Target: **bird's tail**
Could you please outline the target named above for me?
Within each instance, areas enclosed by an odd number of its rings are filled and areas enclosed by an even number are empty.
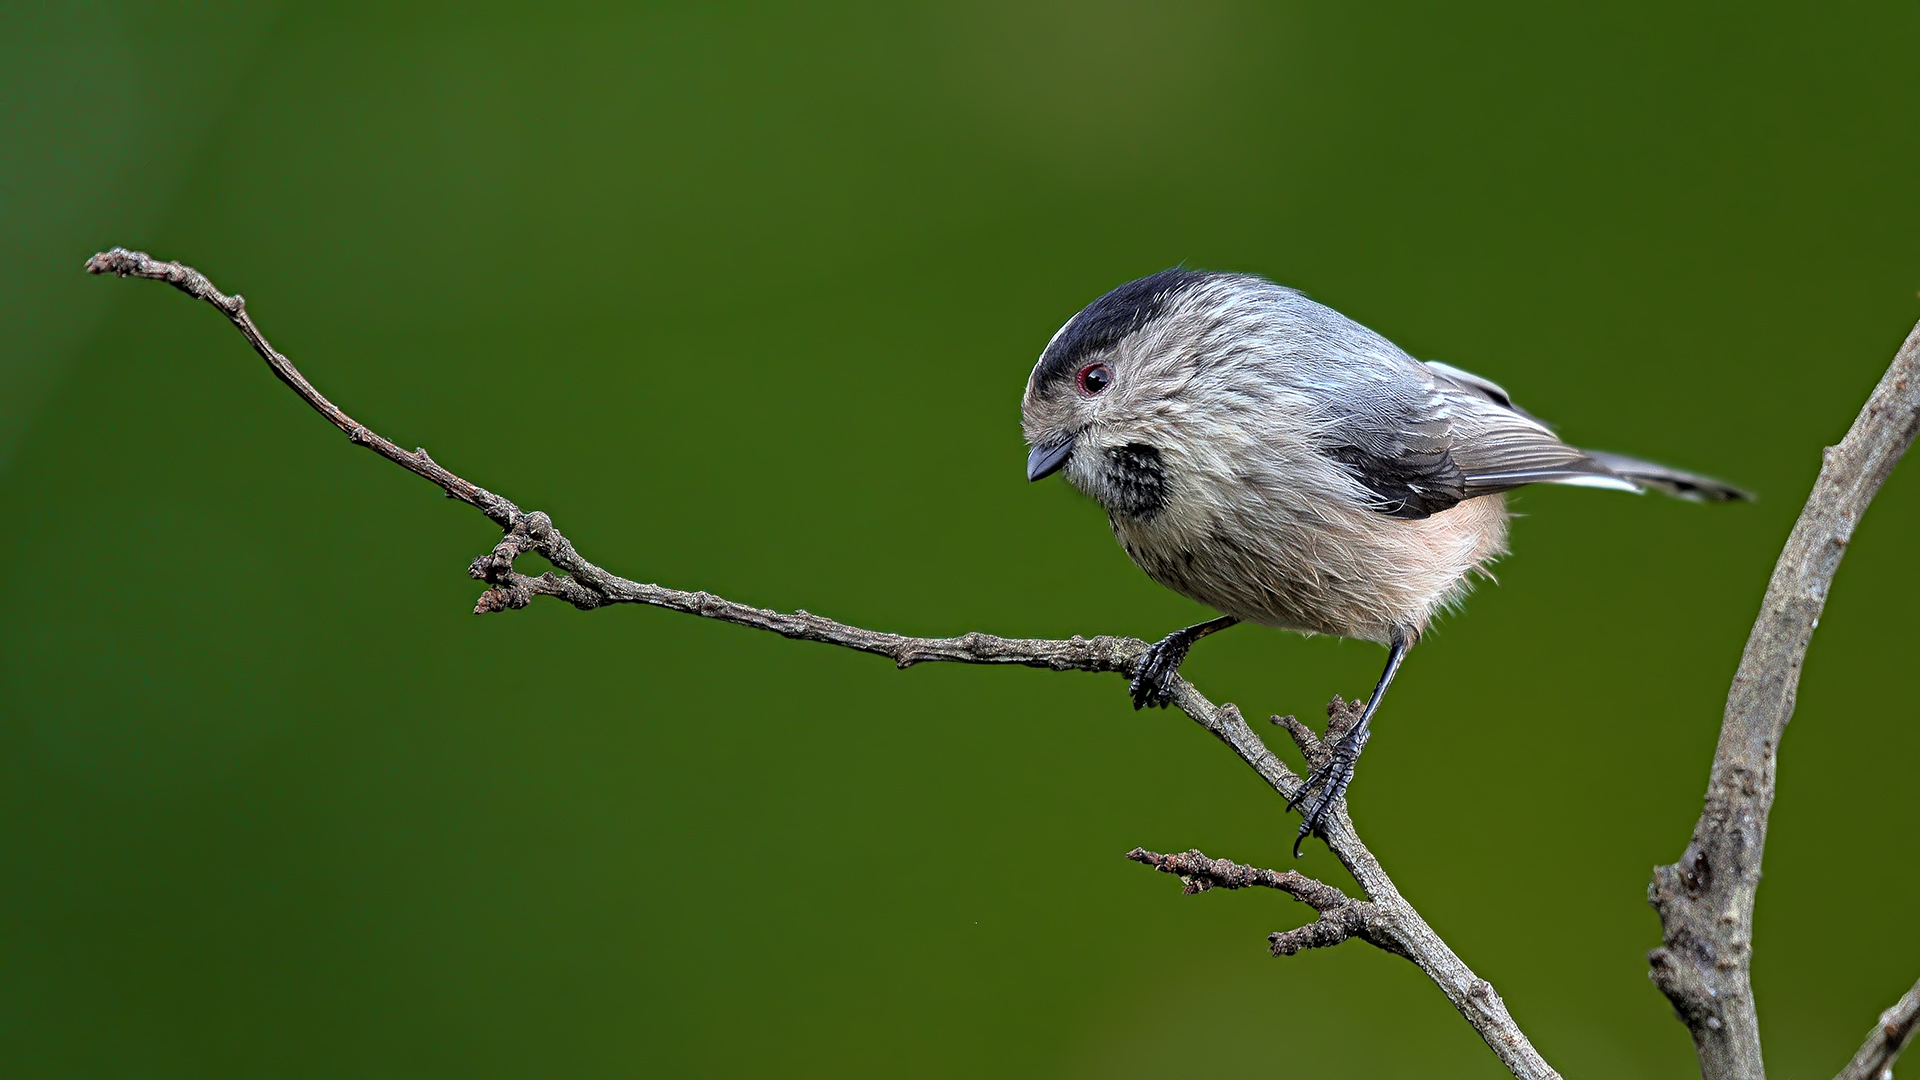
[[[1717,502],[1732,501],[1751,501],[1755,497],[1750,493],[1717,480],[1650,462],[1606,452],[1587,450],[1586,456],[1612,473],[1642,486],[1655,488],[1673,496],[1695,501]]]

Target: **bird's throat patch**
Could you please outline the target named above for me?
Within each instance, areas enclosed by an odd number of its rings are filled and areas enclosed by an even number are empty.
[[[1163,462],[1159,451],[1149,444],[1133,443],[1125,446],[1107,450],[1104,480],[1106,508],[1113,514],[1142,522],[1150,520],[1161,511],[1167,500],[1167,487]]]

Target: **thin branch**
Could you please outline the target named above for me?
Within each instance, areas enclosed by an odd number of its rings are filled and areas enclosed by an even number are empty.
[[[1351,906],[1354,902],[1338,889],[1294,871],[1279,871],[1240,865],[1224,859],[1214,860],[1195,849],[1181,854],[1162,854],[1136,848],[1126,853],[1128,859],[1180,877],[1186,894],[1193,895],[1216,888],[1235,890],[1257,886],[1284,892],[1324,915]]]
[[[934,640],[872,631],[800,611],[790,614],[745,605],[703,592],[687,592],[619,577],[584,559],[544,513],[527,511],[437,465],[423,449],[410,453],[350,418],[310,384],[285,356],[275,351],[248,316],[243,297],[222,295],[204,276],[189,267],[117,247],[88,259],[87,272],[165,281],[218,309],[235,325],[280,380],[353,441],[441,487],[449,496],[476,507],[505,532],[500,544],[469,566],[470,575],[488,584],[475,607],[477,614],[524,608],[536,596],[554,597],[584,610],[619,603],[644,604],[887,657],[903,668],[925,661],[1022,665],[1052,669],[1133,674],[1147,644],[1134,638],[1013,639],[978,633]],[[1338,910],[1366,914],[1363,927],[1347,931],[1414,962],[1435,982],[1514,1076],[1527,1080],[1558,1078],[1518,1028],[1490,984],[1476,976],[1424,921],[1355,833],[1344,799],[1336,801],[1322,825],[1322,836],[1365,894],[1365,901],[1342,898]],[[1182,678],[1175,682],[1173,704],[1230,748],[1284,798],[1292,798],[1302,782],[1262,741],[1232,704],[1217,706]],[[528,576],[513,569],[518,557],[536,552],[564,573]],[[1312,764],[1322,752],[1319,738],[1287,717],[1288,729]],[[1271,938],[1276,956],[1324,943],[1292,931]],[[1357,720],[1359,706],[1336,701],[1329,709],[1334,733]]]
[[[1224,859],[1214,860],[1195,849],[1182,854],[1159,854],[1135,847],[1126,857],[1180,877],[1185,894],[1192,895],[1215,888],[1236,889],[1257,886],[1280,890],[1316,910],[1316,921],[1293,930],[1273,933],[1269,939],[1273,956],[1289,956],[1310,948],[1330,947],[1357,935],[1388,951],[1397,951],[1394,941],[1371,932],[1378,919],[1377,909],[1371,902],[1350,898],[1340,890],[1295,871],[1280,871],[1244,866]]]
[[[411,454],[350,418],[308,382],[286,357],[274,350],[246,313],[244,296],[221,294],[203,274],[182,264],[157,260],[144,253],[115,248],[92,256],[85,265],[87,272],[166,281],[191,296],[207,302],[227,316],[265,360],[276,376],[356,444],[365,446],[398,465],[440,486],[450,496],[474,506],[503,528],[510,528],[520,511],[513,503],[466,481],[432,462],[423,448]]]
[[[1877,1024],[1849,1064],[1836,1076],[1836,1080],[1893,1080],[1892,1066],[1920,1028],[1920,983],[1916,983],[1896,1004],[1882,1013]]]
[[[1538,1053],[1512,1017],[1492,984],[1477,976],[1440,937],[1402,894],[1371,851],[1359,840],[1343,798],[1336,801],[1321,824],[1321,834],[1336,857],[1358,884],[1368,904],[1365,940],[1414,963],[1441,990],[1514,1076],[1534,1080],[1560,1076]],[[1284,798],[1291,799],[1302,782],[1262,741],[1232,703],[1216,707],[1195,691],[1190,699],[1183,695],[1192,688],[1183,683],[1174,703],[1233,750]],[[1292,717],[1273,717],[1271,722],[1287,731],[1312,767],[1323,762],[1327,747],[1358,721],[1365,708],[1361,701],[1346,702],[1336,697],[1328,707],[1329,721],[1325,739]],[[1275,955],[1284,955],[1274,937]]]
[[[1648,897],[1662,920],[1664,945],[1649,952],[1652,980],[1667,996],[1692,1034],[1706,1080],[1761,1080],[1764,1068],[1750,978],[1753,909],[1773,797],[1778,744],[1793,711],[1800,670],[1840,560],[1867,506],[1920,430],[1920,326],[1915,326],[1841,443],[1824,451],[1823,468],[1778,561],[1730,691],[1704,808],[1680,862],[1657,867]]]
[[[774,632],[790,638],[820,642],[886,656],[902,668],[928,660],[1016,664],[1064,670],[1131,673],[1146,645],[1136,639],[1109,636],[1063,640],[1011,639],[976,633],[948,639],[923,639],[863,630],[801,611],[790,614],[751,607],[705,593],[671,589],[618,577],[583,558],[543,512],[524,512],[511,501],[470,482],[433,462],[423,447],[410,453],[350,417],[318,391],[285,356],[275,350],[249,317],[243,296],[221,294],[200,272],[178,263],[158,261],[145,254],[116,248],[88,259],[87,272],[165,281],[220,310],[237,327],[278,378],[355,443],[436,484],[450,497],[475,506],[506,533],[492,552],[473,561],[469,574],[490,584],[475,606],[478,614],[525,607],[535,595],[554,596],[585,610],[616,603],[646,604]],[[525,576],[512,569],[517,558],[529,552],[539,554],[568,575]]]

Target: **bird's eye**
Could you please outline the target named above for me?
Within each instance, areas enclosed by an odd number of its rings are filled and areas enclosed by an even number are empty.
[[[1111,385],[1113,378],[1111,368],[1105,364],[1093,364],[1081,369],[1078,375],[1078,385],[1083,392],[1091,396],[1100,394]]]

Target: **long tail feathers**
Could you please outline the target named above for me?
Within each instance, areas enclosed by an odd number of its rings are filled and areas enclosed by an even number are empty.
[[[1641,485],[1657,489],[1674,496],[1694,501],[1718,502],[1731,501],[1753,501],[1753,494],[1714,479],[1622,455],[1590,450],[1583,452],[1591,459],[1615,474]]]

